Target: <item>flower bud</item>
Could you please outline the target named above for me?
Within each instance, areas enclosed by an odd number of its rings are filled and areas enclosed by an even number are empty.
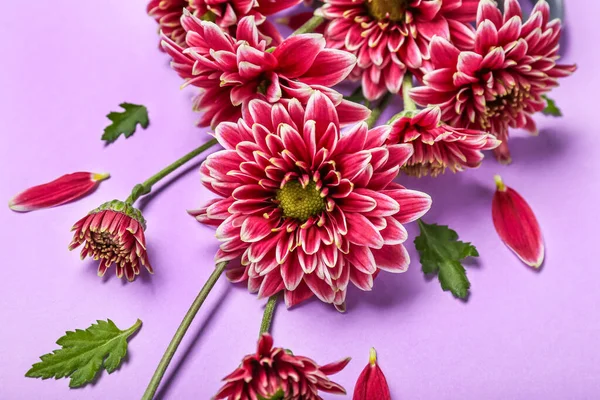
[[[18,194],[9,201],[9,208],[14,211],[25,212],[52,207],[64,204],[82,197],[90,192],[97,187],[98,182],[109,178],[110,174],[99,174],[87,172],[77,172],[62,176],[56,180],[40,185],[32,187]]]
[[[504,184],[500,176],[496,175],[495,178],[497,189],[494,196],[492,206],[492,215],[495,228],[502,241],[526,264],[531,267],[538,268],[543,264],[545,249],[540,227],[536,218],[532,210],[526,201],[514,190]]]

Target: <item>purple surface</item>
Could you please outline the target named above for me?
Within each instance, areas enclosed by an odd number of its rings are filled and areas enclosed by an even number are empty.
[[[145,0],[76,3],[71,0],[5,3],[1,17],[0,129],[3,139],[0,149],[0,197],[5,201],[24,188],[79,170],[113,173],[90,197],[60,208],[19,215],[5,207],[0,210],[0,237],[3,255],[0,273],[0,399],[139,399],[180,320],[209,273],[217,243],[212,230],[198,224],[184,212],[212,197],[200,184],[196,167],[157,193],[144,209],[148,223],[147,237],[156,275],[145,274],[133,284],[122,283],[109,271],[105,280],[96,277],[96,265],[67,251],[71,224],[106,200],[126,197],[131,187],[208,138],[192,124],[197,117],[190,110],[190,92],[179,91],[180,79],[169,69],[167,57],[157,51],[156,25],[144,14]],[[540,137],[512,139],[514,164],[505,168],[488,159],[482,168],[460,175],[446,175],[436,180],[403,180],[407,186],[429,191],[435,204],[426,220],[449,224],[466,240],[475,242],[482,256],[478,264],[467,267],[473,293],[466,304],[441,291],[438,282],[424,279],[413,247],[414,225],[408,245],[413,260],[410,271],[402,275],[380,274],[372,294],[351,290],[346,315],[314,300],[290,312],[279,307],[273,324],[276,343],[324,363],[347,356],[355,358],[335,379],[352,392],[355,380],[367,361],[369,346],[376,346],[395,399],[591,399],[600,397],[600,336],[598,239],[600,175],[597,159],[598,72],[598,4],[578,1],[569,2],[566,61],[577,61],[581,69],[552,94],[566,115],[561,120],[539,116]],[[218,282],[176,356],[159,393],[161,399],[209,399],[220,386],[220,379],[235,368],[243,355],[253,351],[264,302],[223,280]],[[87,327],[95,319],[112,318],[120,328],[128,328],[138,317],[145,323],[138,335],[131,340],[128,361],[110,377],[104,372],[96,384],[70,391],[66,380],[31,380],[23,375],[39,356],[56,348],[54,341],[68,329]],[[547,262],[539,274],[522,265],[497,238],[489,216],[494,174],[498,172],[531,203],[540,220],[547,244]],[[151,127],[105,149],[99,138],[107,122],[105,115],[123,101],[145,104],[150,109]]]

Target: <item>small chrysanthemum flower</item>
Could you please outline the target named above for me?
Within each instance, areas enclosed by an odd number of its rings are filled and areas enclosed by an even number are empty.
[[[345,359],[322,366],[320,366],[310,358],[294,355],[290,352],[282,348],[273,347],[273,340],[271,336],[265,333],[259,339],[256,353],[248,355],[243,359],[241,365],[232,373],[224,378],[225,384],[216,395],[214,399],[241,400],[253,400],[257,399],[276,400],[322,400],[319,393],[346,394],[345,388],[330,380],[328,376],[338,373],[348,364],[350,358]]]
[[[449,168],[452,172],[461,171],[465,168],[475,168],[479,166],[484,156],[481,151],[494,149],[500,145],[500,141],[493,136],[483,131],[455,128],[441,122],[441,111],[439,107],[430,107],[418,112],[409,111],[392,123],[392,130],[388,139],[388,143],[409,143],[413,145],[414,153],[402,168],[407,174],[417,176],[427,175],[436,176]]]
[[[439,105],[442,110],[442,119],[452,126],[484,130],[493,134],[503,142],[496,150],[496,156],[500,161],[511,162],[507,143],[509,127],[525,129],[533,133],[538,133],[531,114],[544,110],[546,103],[542,96],[558,85],[558,78],[565,77],[574,72],[577,67],[557,64],[561,26],[560,20],[549,21],[549,7],[545,0],[539,0],[527,22],[522,20],[522,13],[517,0],[506,0],[504,16],[492,0],[482,0],[478,11],[475,44],[473,51],[462,51],[446,39],[439,37],[433,39],[430,50],[434,70],[426,74],[423,79],[426,86],[413,89],[412,97],[420,105]]]
[[[260,20],[264,19],[263,16],[268,16],[279,12],[299,4],[303,0],[189,0],[190,5],[198,10],[198,15],[204,17],[203,19],[214,21],[218,26],[224,29],[234,26],[245,16],[252,15],[256,17]]]
[[[203,183],[221,197],[193,214],[199,221],[219,226],[216,235],[222,243],[216,257],[217,262],[241,259],[241,266],[231,267],[226,275],[234,282],[248,281],[248,289],[264,298],[284,290],[286,303],[290,307],[315,295],[323,302],[332,303],[343,311],[349,281],[364,291],[372,290],[374,276],[381,270],[398,273],[408,269],[409,255],[402,244],[408,237],[403,225],[422,216],[430,208],[431,198],[423,193],[406,189],[393,181],[401,167],[412,154],[412,146],[407,144],[384,145],[391,127],[383,126],[369,130],[365,122],[355,125],[342,135],[337,111],[330,99],[319,91],[310,97],[305,109],[296,98],[285,105],[280,103],[273,105],[260,100],[250,102],[247,112],[237,123],[224,122],[215,130],[218,141],[225,149],[208,157],[200,169]]]
[[[417,76],[421,75],[421,70],[427,70],[430,58],[428,46],[434,35],[451,40],[460,47],[471,47],[473,34],[469,23],[474,21],[478,0],[324,0],[325,4],[319,11],[326,18],[330,20],[325,33],[329,47],[343,49],[356,55],[358,59],[358,73],[354,74],[362,77],[362,86],[365,97],[370,100],[375,100],[387,92],[398,93],[401,88],[403,77],[407,69]]]
[[[146,250],[144,230],[146,226],[145,220],[139,210],[128,204],[118,200],[113,200],[102,205],[77,222],[73,227],[74,235],[68,249],[72,250],[83,244],[81,252],[81,258],[90,257],[101,261],[98,270],[98,275],[103,276],[108,268],[114,263],[116,267],[116,274],[120,279],[124,275],[129,281],[133,281],[140,272],[140,266],[145,266],[149,273],[154,273],[149,261]]]
[[[181,25],[180,19],[183,13],[183,9],[186,8],[192,12],[195,10],[189,6],[189,0],[151,0],[147,6],[147,12],[149,16],[155,19],[159,26],[159,31],[165,36],[172,40],[179,45],[184,45],[186,32]]]
[[[213,23],[203,21],[187,13],[182,19],[183,26],[188,31],[187,40],[188,48],[184,49],[166,37],[162,47],[173,57],[172,68],[190,85],[202,88],[202,93],[195,99],[195,108],[203,113],[199,126],[214,126],[223,121],[237,121],[241,116],[243,106],[253,99],[261,99],[271,103],[297,98],[305,105],[313,90],[320,90],[327,94],[335,103],[343,123],[355,122],[366,118],[370,112],[365,107],[343,99],[342,95],[330,88],[345,79],[356,63],[356,58],[347,52],[325,48],[325,41],[322,35],[314,34],[299,35],[286,39],[271,52],[267,51],[267,44],[258,34],[254,17],[244,17],[237,26],[237,39],[226,33]]]

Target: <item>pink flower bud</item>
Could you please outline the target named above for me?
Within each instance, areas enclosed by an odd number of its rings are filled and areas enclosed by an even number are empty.
[[[390,400],[391,398],[389,388],[385,376],[377,364],[377,355],[375,349],[371,348],[370,352],[369,363],[364,369],[359,377],[354,390],[353,400]]]
[[[52,207],[64,204],[84,196],[92,191],[100,181],[107,179],[111,175],[107,174],[98,174],[86,172],[78,172],[65,175],[51,182],[32,187],[18,194],[9,201],[9,208],[14,211],[25,212]]]
[[[514,190],[504,184],[500,176],[496,175],[495,178],[497,189],[493,199],[492,208],[492,215],[495,228],[503,242],[527,265],[538,269],[544,261],[544,244],[539,224],[532,210],[526,201]]]

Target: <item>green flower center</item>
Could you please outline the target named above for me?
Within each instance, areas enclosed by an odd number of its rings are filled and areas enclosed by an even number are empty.
[[[316,186],[316,184],[311,180],[304,189],[299,181],[291,181],[285,184],[283,188],[277,191],[276,199],[279,201],[279,206],[283,211],[284,218],[291,218],[299,220],[303,222],[307,221],[309,218],[318,214],[325,210],[325,202]]]
[[[366,6],[368,10],[370,15],[376,19],[381,20],[388,18],[392,21],[399,21],[403,20],[407,6],[408,0],[366,0]]]

